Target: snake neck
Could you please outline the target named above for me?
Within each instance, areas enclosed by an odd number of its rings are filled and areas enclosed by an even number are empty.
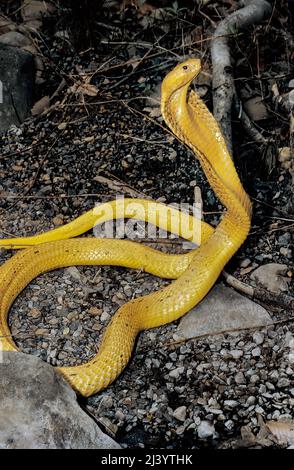
[[[199,160],[209,183],[218,198],[228,211],[229,217],[225,217],[221,224],[220,229],[230,232],[236,225],[241,228],[240,233],[240,240],[244,240],[248,233],[250,227],[251,213],[251,203],[248,196],[243,188],[219,128],[214,118],[197,94],[192,92],[188,100],[188,94],[189,84],[175,91],[165,89],[163,94],[164,98],[161,103],[162,114],[165,121],[177,137],[182,141],[195,153]]]

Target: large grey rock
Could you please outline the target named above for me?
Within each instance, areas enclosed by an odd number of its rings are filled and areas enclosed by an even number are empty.
[[[79,406],[76,399],[76,394],[55,369],[38,358],[20,353],[4,351],[0,365],[0,449],[10,448],[14,449],[25,448],[48,448],[52,449],[59,448],[114,449],[120,447],[115,441],[101,431],[97,425]]]
[[[32,105],[33,99],[33,88],[35,81],[35,69],[34,56],[30,53],[19,48],[0,43],[0,132],[6,131],[13,124],[18,126],[28,115]]]
[[[199,336],[219,333],[234,329],[238,329],[266,325],[272,321],[268,313],[264,308],[247,298],[241,295],[232,289],[221,284],[215,286],[202,302],[183,317],[177,331],[178,335],[184,338],[190,338]]]

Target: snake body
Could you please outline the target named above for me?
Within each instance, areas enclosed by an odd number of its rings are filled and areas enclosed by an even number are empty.
[[[98,206],[99,214],[93,209],[69,224],[38,236],[0,241],[0,247],[13,248],[27,248],[20,251],[0,267],[0,349],[5,350],[18,350],[11,337],[7,321],[8,312],[16,297],[33,279],[42,273],[65,266],[110,264],[145,270],[150,273],[175,280],[166,287],[154,293],[132,300],[119,308],[107,327],[98,353],[91,361],[80,366],[57,368],[76,391],[85,396],[94,394],[106,387],[115,380],[129,361],[137,334],[143,330],[160,326],[178,319],[203,299],[215,282],[225,265],[238,249],[247,236],[250,227],[251,203],[240,181],[217,123],[197,94],[192,91],[188,94],[190,84],[200,71],[200,60],[191,59],[179,65],[166,76],[162,84],[161,110],[164,120],[176,136],[192,150],[198,158],[209,182],[219,199],[226,208],[226,212],[216,229],[201,221],[201,244],[199,248],[182,255],[165,254],[151,248],[125,240],[82,238],[74,238],[91,229],[96,223],[108,220],[107,207],[113,204],[114,218],[134,218],[150,221],[159,227],[165,219],[165,228],[172,231],[172,215],[179,215],[178,211],[153,201],[127,199],[121,206],[113,203]],[[191,240],[190,228],[193,217],[183,213],[177,234]],[[132,201],[139,202],[145,210],[140,214],[132,209]]]

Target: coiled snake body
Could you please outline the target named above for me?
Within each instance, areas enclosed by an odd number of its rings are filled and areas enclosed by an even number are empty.
[[[179,318],[201,301],[216,281],[224,266],[244,241],[249,231],[251,214],[251,203],[242,186],[216,121],[196,93],[192,91],[188,94],[189,86],[200,70],[200,60],[191,59],[179,65],[165,77],[162,86],[161,110],[164,120],[177,137],[189,147],[198,158],[209,182],[219,199],[227,210],[216,230],[201,221],[201,247],[182,255],[165,254],[127,240],[84,238],[74,238],[92,228],[98,222],[109,220],[103,204],[98,207],[100,215],[93,209],[69,224],[38,236],[0,241],[0,247],[15,248],[31,247],[20,251],[0,267],[0,349],[17,351],[10,333],[7,322],[8,311],[18,294],[37,276],[47,271],[71,265],[90,265],[109,264],[141,269],[158,276],[175,279],[171,284],[159,291],[133,300],[122,306],[113,317],[107,328],[97,355],[89,362],[80,366],[58,368],[60,372],[78,393],[88,397],[106,387],[115,380],[129,361],[137,334],[142,330],[160,326]],[[145,209],[143,215],[133,212],[131,199],[126,199],[121,205],[113,204],[114,218],[141,218],[159,225],[162,219],[167,220],[166,228],[171,228],[172,215],[179,212],[160,203],[144,200],[134,200]],[[191,238],[189,231],[192,216],[182,213],[179,234],[185,238]]]

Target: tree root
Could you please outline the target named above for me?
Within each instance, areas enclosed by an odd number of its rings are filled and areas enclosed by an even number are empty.
[[[264,0],[250,0],[245,7],[238,10],[230,15],[219,23],[214,33],[211,45],[211,53],[213,76],[213,99],[214,115],[220,126],[229,150],[232,156],[232,136],[231,113],[233,101],[236,96],[229,42],[230,37],[235,34],[241,29],[253,24],[259,23],[271,14],[272,8],[268,1]],[[243,110],[242,114],[247,125],[250,121],[249,118],[244,118],[245,114]],[[260,133],[259,139],[263,138]],[[255,138],[258,132],[256,129]]]

